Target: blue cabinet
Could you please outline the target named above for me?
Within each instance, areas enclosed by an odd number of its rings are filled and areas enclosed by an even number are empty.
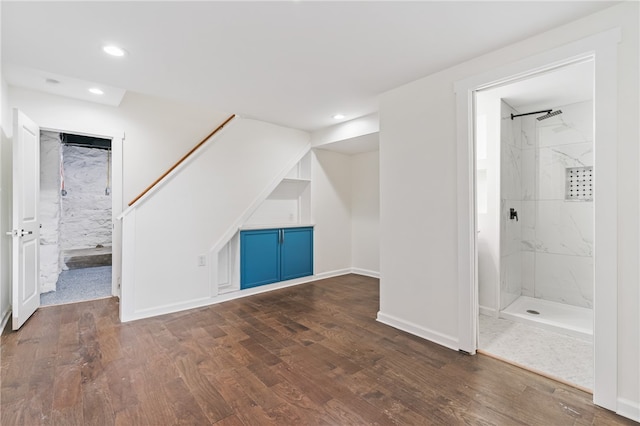
[[[267,230],[261,230],[241,231],[241,238],[240,242],[241,250],[241,255],[240,259],[241,267],[241,288],[248,288],[272,283],[280,280],[280,229],[269,229]]]
[[[288,280],[313,274],[313,228],[308,227],[302,228],[286,228],[282,230],[281,259],[280,258],[281,268],[281,280]]]
[[[312,275],[313,271],[313,227],[300,227],[298,228],[288,228],[253,230],[241,231],[240,238],[241,254],[240,258],[241,280],[241,289],[249,288],[281,281]]]

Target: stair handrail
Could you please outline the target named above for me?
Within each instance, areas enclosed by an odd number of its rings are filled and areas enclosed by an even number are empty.
[[[127,204],[130,207],[145,195],[166,177],[181,164],[186,160],[194,153],[203,145],[213,136],[221,130],[226,125],[233,119],[237,116],[233,113],[221,124],[214,130],[204,138],[195,146],[150,185],[131,201]]]

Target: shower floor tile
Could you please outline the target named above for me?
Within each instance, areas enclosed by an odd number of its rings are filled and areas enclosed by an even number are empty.
[[[488,353],[541,372],[587,389],[593,389],[593,345],[589,340],[547,330],[534,326],[500,318],[496,318],[480,314],[479,321],[479,341],[478,348]]]

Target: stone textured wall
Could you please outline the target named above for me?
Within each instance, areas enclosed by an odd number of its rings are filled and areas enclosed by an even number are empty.
[[[65,188],[68,194],[62,198],[62,208],[60,225],[61,237],[60,242],[62,250],[86,248],[93,248],[98,245],[111,246],[112,230],[111,194],[106,195],[105,190],[107,186],[107,163],[108,151],[99,149],[70,146],[63,146],[63,159]]]
[[[40,137],[40,222],[42,226],[40,232],[40,287],[43,292],[55,290],[58,277],[61,270],[59,238],[61,205],[60,196],[60,157],[61,153],[60,134],[54,132],[42,131]]]

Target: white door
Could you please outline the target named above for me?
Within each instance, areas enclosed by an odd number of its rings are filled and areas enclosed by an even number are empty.
[[[13,199],[12,256],[12,295],[13,329],[18,330],[40,305],[39,274],[39,244],[40,240],[39,229],[39,180],[40,168],[39,127],[21,112],[14,108],[13,127]]]

